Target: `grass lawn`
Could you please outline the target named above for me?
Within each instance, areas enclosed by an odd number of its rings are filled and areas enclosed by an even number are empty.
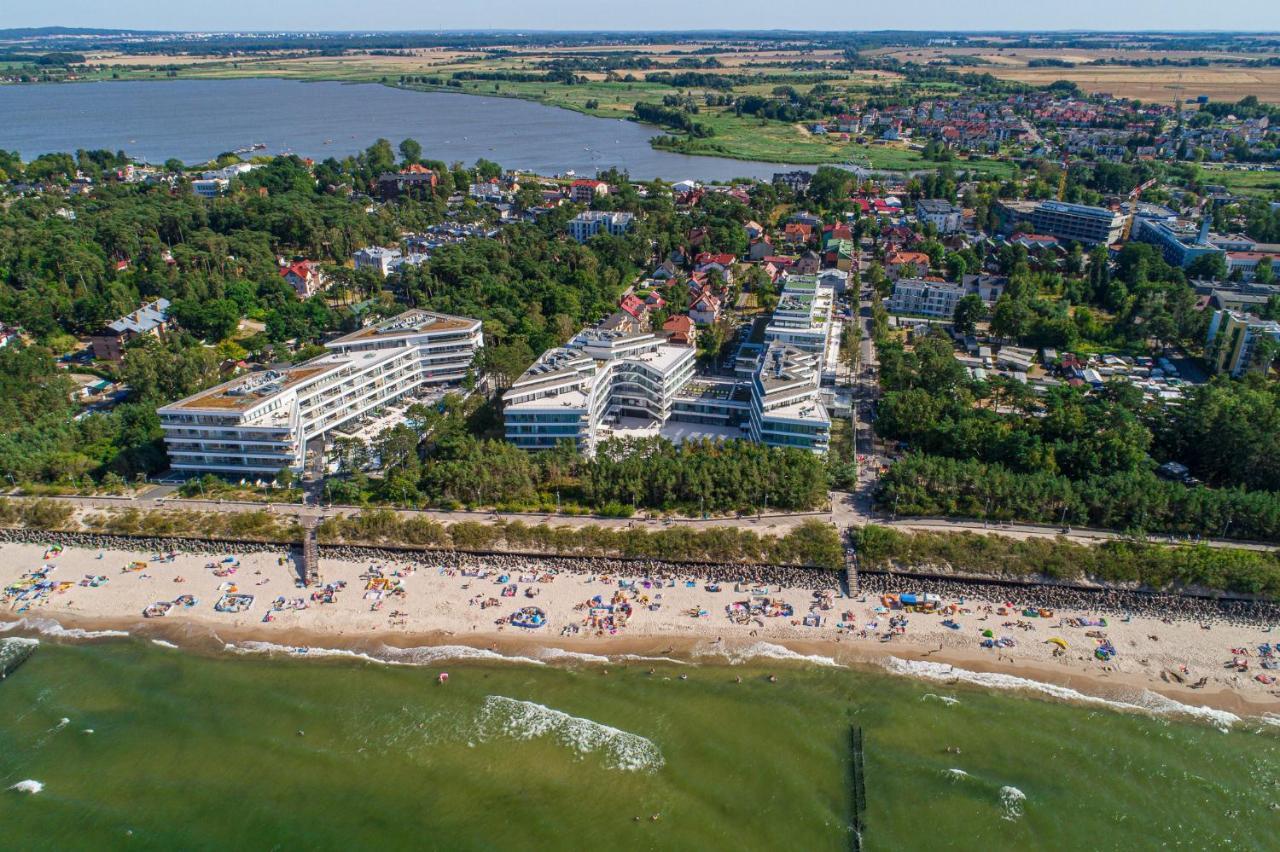
[[[1244,171],[1209,169],[1204,169],[1204,182],[1225,185],[1231,192],[1246,195],[1269,197],[1280,192],[1280,171]]]

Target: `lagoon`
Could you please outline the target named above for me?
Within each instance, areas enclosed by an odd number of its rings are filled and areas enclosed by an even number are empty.
[[[0,86],[0,148],[18,151],[25,160],[49,152],[89,149],[123,150],[136,159],[157,163],[173,157],[193,165],[258,142],[267,146],[263,154],[293,153],[312,158],[342,157],[363,150],[380,137],[396,143],[409,136],[420,141],[428,158],[471,165],[478,157],[548,176],[571,170],[584,177],[614,166],[629,172],[633,179],[725,181],[737,177],[767,178],[792,166],[686,155],[654,150],[648,143],[659,131],[634,122],[599,118],[518,99],[404,90],[374,83],[304,82],[271,78],[250,79],[145,81]]]

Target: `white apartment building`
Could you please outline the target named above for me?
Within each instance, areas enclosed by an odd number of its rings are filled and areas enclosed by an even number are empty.
[[[950,320],[954,315],[956,305],[967,292],[965,286],[943,282],[930,282],[918,279],[902,279],[894,283],[894,290],[887,307],[891,313],[923,316]]]
[[[583,453],[593,453],[602,422],[626,416],[663,424],[671,414],[673,400],[692,376],[697,353],[693,347],[670,344],[664,337],[648,332],[631,333],[593,328],[582,331],[565,346],[546,351],[504,394],[504,414],[507,440],[526,450],[549,449],[562,440],[572,440]]]
[[[924,199],[916,202],[915,211],[917,218],[923,223],[932,223],[940,234],[951,234],[961,230],[963,222],[963,209],[945,200],[937,199]]]
[[[353,256],[353,260],[355,269],[371,268],[377,270],[382,277],[387,277],[398,265],[402,258],[402,252],[398,249],[387,248],[379,246],[371,246],[356,251]]]
[[[637,419],[660,428],[670,422],[711,427],[685,434],[713,433],[722,437],[740,437],[769,445],[827,452],[831,420],[820,400],[826,368],[835,369],[839,343],[832,318],[833,284],[811,275],[790,276],[766,334],[766,343],[739,357],[743,371],[737,380],[715,377],[694,377],[695,348],[667,343],[665,338],[648,332],[629,333],[596,328],[585,330],[566,345],[546,352],[503,396],[507,440],[526,450],[550,449],[563,440],[572,440],[584,454],[594,452],[600,434],[622,418]]]
[[[582,243],[603,231],[615,236],[621,236],[629,230],[634,220],[634,214],[626,212],[583,211],[567,223],[569,235],[577,242]]]
[[[770,323],[765,327],[764,340],[765,345],[776,343],[819,357],[818,369],[824,381],[832,383],[838,360],[839,336],[834,318],[834,293],[835,279],[830,276],[808,275],[787,275]]]
[[[249,477],[272,477],[283,468],[302,470],[308,442],[347,422],[367,415],[426,386],[461,382],[483,344],[480,320],[414,310],[326,343],[331,352],[306,362],[282,369],[250,373],[158,409],[172,470],[183,472],[217,472]]]
[[[820,379],[823,369],[823,354],[798,349],[775,341],[764,349],[752,381],[752,398],[748,434],[751,439],[769,446],[799,448],[825,454],[829,445],[831,419],[820,399]]]

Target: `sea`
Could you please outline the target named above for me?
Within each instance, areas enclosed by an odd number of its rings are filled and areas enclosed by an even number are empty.
[[[269,78],[217,80],[128,81],[0,86],[0,149],[15,150],[26,160],[44,153],[91,149],[122,150],[136,159],[159,164],[172,157],[195,165],[225,152],[263,144],[254,154],[292,154],[319,159],[355,154],[382,137],[396,145],[404,138],[418,139],[427,158],[470,165],[480,158],[547,176],[573,171],[583,177],[614,167],[627,171],[633,179],[725,181],[735,178],[766,178],[797,166],[678,154],[653,149],[648,142],[660,131],[632,121],[596,117],[533,102],[507,98],[409,90],[373,83],[308,82]]]
[[[0,638],[0,660],[18,650],[16,632],[40,640],[34,654],[0,683],[0,842],[5,849],[529,849],[994,850],[1275,849],[1280,821],[1280,730],[1270,721],[1188,708],[1154,696],[1104,701],[999,675],[964,675],[927,662],[854,669],[764,643],[721,656],[712,648],[680,660],[530,650],[526,656],[452,646],[354,651],[206,640],[190,645],[137,636],[63,631],[49,624],[26,624]],[[854,760],[854,730],[861,736],[861,760]]]

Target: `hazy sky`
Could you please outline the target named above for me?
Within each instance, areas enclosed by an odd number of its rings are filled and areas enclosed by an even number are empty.
[[[607,0],[269,0],[167,0],[0,0],[0,27],[63,26],[196,30],[473,29],[629,29],[633,30],[764,29],[872,30],[877,29],[1015,29],[1280,30],[1280,0],[1236,0],[1223,4],[1206,0],[1056,0],[916,0],[912,2],[800,4],[766,0],[644,0],[640,2],[611,2]]]

